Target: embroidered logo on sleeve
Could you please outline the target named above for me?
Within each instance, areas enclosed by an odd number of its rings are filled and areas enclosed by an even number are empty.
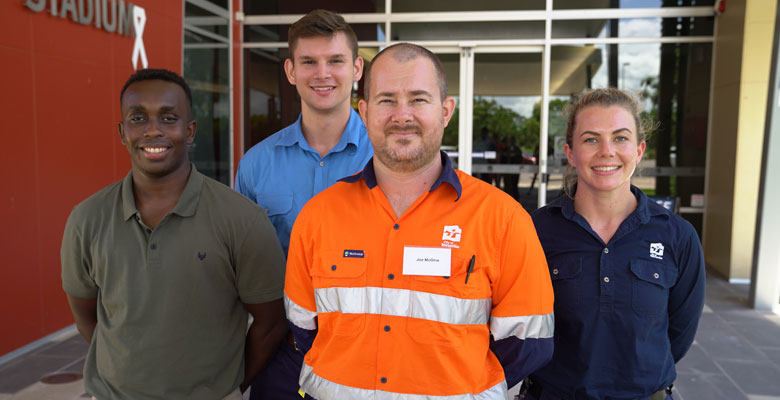
[[[344,250],[343,255],[344,258],[364,258],[364,251],[362,250]]]
[[[649,254],[651,258],[659,259],[663,259],[664,247],[662,243],[651,243],[650,246],[650,254]]]

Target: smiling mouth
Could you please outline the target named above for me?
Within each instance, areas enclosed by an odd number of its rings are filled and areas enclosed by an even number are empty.
[[[608,172],[616,170],[620,168],[619,166],[605,166],[603,167],[593,167],[592,169],[596,171],[603,172]]]
[[[313,87],[313,90],[317,91],[321,91],[322,92],[331,90],[335,89],[335,86],[329,86],[327,87]]]
[[[167,147],[142,147],[141,149],[146,152],[148,153],[157,154],[162,153],[167,150]]]

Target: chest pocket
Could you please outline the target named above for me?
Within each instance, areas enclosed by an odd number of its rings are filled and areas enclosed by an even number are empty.
[[[259,195],[257,199],[259,204],[266,212],[269,217],[288,214],[292,208],[293,198],[293,194],[273,193],[271,194]]]
[[[568,257],[566,258],[559,258],[550,261],[549,270],[554,291],[554,309],[556,313],[565,312],[575,312],[578,305],[581,301],[581,278],[582,272],[581,259],[577,257]]]
[[[647,316],[658,317],[664,315],[667,311],[669,292],[670,288],[674,285],[677,279],[677,270],[675,266],[661,263],[638,259],[630,260],[630,268],[634,278],[632,284],[632,309],[642,316]]]
[[[312,276],[320,326],[324,329],[332,329],[333,334],[340,335],[353,336],[363,331],[365,326],[366,314],[370,313],[366,283],[367,256],[361,257],[344,257],[344,250],[334,250],[332,251],[324,251],[315,256],[315,261],[310,272]]]
[[[479,263],[480,257],[477,257],[472,273],[467,273],[471,257],[463,258],[453,255],[451,261],[451,277],[412,275],[408,276],[412,293],[406,329],[410,336],[415,342],[432,345],[455,346],[461,345],[463,336],[475,325],[489,323],[490,302],[485,305],[480,300],[492,297],[487,265]],[[468,274],[468,283],[464,282]]]

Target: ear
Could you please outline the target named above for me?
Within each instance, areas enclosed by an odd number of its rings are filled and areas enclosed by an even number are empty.
[[[368,104],[366,100],[361,98],[358,103],[358,110],[361,118],[364,124],[364,125],[368,126],[367,121],[367,108]]]
[[[354,61],[353,66],[354,70],[353,75],[353,82],[356,82],[360,80],[362,76],[364,65],[364,61],[362,57],[358,56],[357,56]]]
[[[564,145],[564,152],[567,158],[569,165],[573,167],[573,168],[577,168],[573,158],[572,150],[568,143],[567,143],[565,144]]]
[[[187,145],[188,147],[192,145],[193,143],[197,128],[197,123],[193,118],[187,125]]]
[[[636,160],[637,166],[641,160],[646,149],[646,143],[647,142],[643,141],[638,145],[637,152],[637,162]]]
[[[443,115],[442,115],[445,127],[447,126],[453,115],[456,105],[454,98],[449,95],[442,103]]]
[[[296,85],[296,82],[294,72],[294,64],[292,59],[290,58],[286,58],[284,64],[284,68],[288,81],[291,85]]]
[[[121,143],[126,146],[127,145],[126,140],[125,134],[124,133],[124,129],[123,122],[121,121],[117,123],[117,125],[118,131]]]

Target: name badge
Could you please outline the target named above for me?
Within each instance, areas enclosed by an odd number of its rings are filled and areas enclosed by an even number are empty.
[[[441,276],[451,276],[451,248],[431,247],[405,246],[403,258],[403,275],[410,275]]]

